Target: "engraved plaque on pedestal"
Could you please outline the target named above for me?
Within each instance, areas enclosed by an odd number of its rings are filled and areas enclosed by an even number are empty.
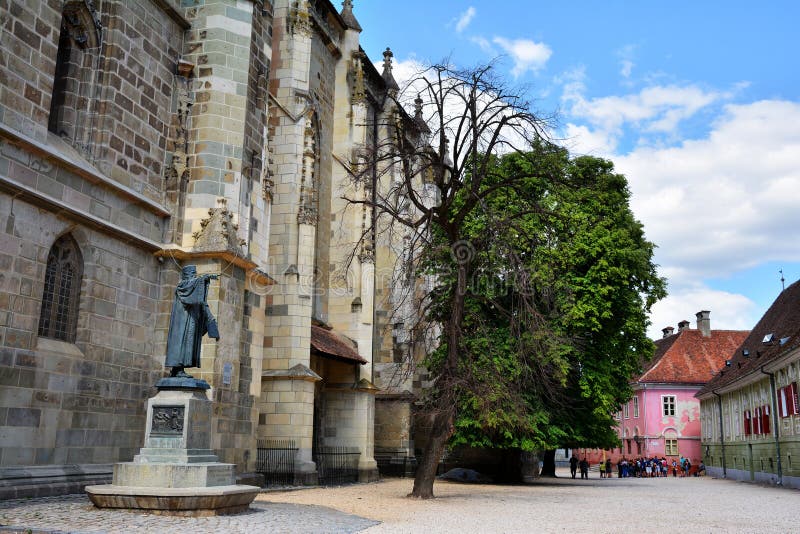
[[[158,406],[154,405],[152,409],[151,431],[151,435],[167,437],[179,437],[183,435],[185,412],[185,408],[183,405],[177,406]]]

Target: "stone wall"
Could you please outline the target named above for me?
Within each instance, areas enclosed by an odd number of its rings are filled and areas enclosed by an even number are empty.
[[[359,235],[372,220],[365,210],[343,219],[337,193],[347,177],[341,164],[376,139],[367,122],[378,117],[382,78],[368,65],[370,101],[351,102],[360,30],[350,11],[347,22],[329,1],[156,0],[45,0],[0,2],[0,318],[0,497],[73,491],[109,476],[113,462],[130,460],[142,444],[146,401],[156,380],[165,374],[164,357],[174,290],[183,266],[196,263],[199,272],[221,275],[210,284],[208,305],[220,324],[221,340],[204,339],[200,370],[189,371],[211,384],[213,447],[223,461],[235,463],[240,474],[255,469],[256,438],[293,438],[301,448],[297,481],[313,482],[314,402],[331,395],[326,425],[362,453],[359,465],[365,480],[374,475],[373,311],[379,305],[384,351],[395,344],[389,319],[390,283],[382,284],[380,304],[373,299],[371,249],[360,266],[361,313],[353,313],[353,291],[335,302],[329,290],[340,259],[332,250]],[[83,266],[74,343],[38,335],[46,266],[51,245],[64,234],[76,240]],[[348,364],[345,379],[337,371],[314,373],[310,343],[311,318],[330,322],[356,340],[367,365]],[[337,222],[345,225],[343,234],[334,235]],[[62,33],[62,11],[69,13]]]
[[[196,263],[200,271],[222,274],[211,286],[208,304],[219,320],[223,340],[204,342],[201,375],[210,382],[215,403],[213,445],[224,460],[236,463],[239,472],[254,468],[256,410],[252,392],[260,390],[260,380],[253,381],[253,358],[259,365],[265,321],[262,275],[252,276],[256,265],[267,271],[266,247],[249,247],[248,238],[264,243],[269,217],[261,181],[268,148],[265,137],[266,85],[271,21],[269,6],[247,2],[205,2],[205,6],[182,9],[176,1],[94,1],[101,11],[91,13],[83,2],[10,2],[0,5],[2,50],[0,58],[0,331],[0,495],[15,496],[71,491],[110,476],[110,463],[130,460],[143,443],[145,400],[153,394],[152,385],[163,375],[166,337],[173,294],[182,264]],[[38,327],[48,253],[55,240],[66,233],[74,237],[84,261],[74,344],[38,336]],[[52,130],[51,109],[62,6],[77,10],[84,26],[70,31],[90,31],[87,48],[78,83],[65,79],[66,101],[81,105],[88,111],[79,130],[75,117],[64,114],[65,127]],[[184,162],[201,170],[176,176],[193,186],[184,188],[184,201],[166,194],[170,167],[176,166],[181,130],[188,131],[188,153],[197,150],[206,161],[219,163],[214,194],[202,197],[204,167],[194,160]],[[192,254],[201,220],[210,218],[209,209],[226,214],[226,224],[240,225],[245,253],[208,246],[202,257]],[[180,90],[186,90],[189,102],[206,93],[226,120],[217,125],[204,125],[209,109],[176,117],[181,108]],[[186,30],[201,17],[229,29],[211,36]],[[172,234],[170,216],[188,222]],[[213,137],[223,130],[225,144]],[[255,263],[243,257],[255,251]],[[217,201],[229,197],[228,209]]]
[[[16,199],[13,208],[13,222],[0,237],[0,263],[9,267],[0,278],[0,306],[3,310],[0,329],[0,480],[4,467],[109,464],[132,459],[142,442],[146,399],[153,393],[152,386],[163,373],[163,359],[154,356],[152,332],[155,326],[161,267],[150,253],[80,225],[74,225],[53,214]],[[55,238],[67,231],[75,238],[83,256],[84,266],[75,343],[40,337],[37,332],[48,252]],[[0,212],[9,213],[11,200],[3,196],[0,200]],[[69,476],[58,471],[56,479]]]
[[[93,13],[100,25],[98,48],[84,50],[85,67],[79,71],[81,88],[73,104],[86,112],[80,119],[80,136],[70,135],[63,139],[108,177],[154,200],[162,199],[162,173],[165,157],[166,137],[172,102],[172,77],[182,44],[183,29],[178,18],[172,18],[154,3],[128,0],[100,3],[101,11]],[[47,138],[62,13],[62,1],[24,2],[15,0],[0,8],[4,27],[0,36],[4,59],[0,59],[0,70],[5,81],[0,88],[0,122],[29,137],[44,142]]]
[[[89,117],[89,126],[92,130],[89,140],[90,161],[96,161],[99,170],[115,180],[159,202],[163,197],[163,168],[166,157],[166,141],[171,114],[176,59],[180,56],[183,43],[184,25],[167,15],[154,1],[127,0],[118,2],[104,2],[97,4],[104,8],[100,19],[104,29],[101,58],[96,73],[97,117]]]
[[[0,122],[32,138],[43,141],[47,138],[47,128],[58,44],[58,30],[60,23],[62,1],[54,0],[31,3],[18,0],[4,3],[0,8],[0,22],[3,26],[0,42],[3,52],[0,62],[0,78],[5,81],[0,87]]]

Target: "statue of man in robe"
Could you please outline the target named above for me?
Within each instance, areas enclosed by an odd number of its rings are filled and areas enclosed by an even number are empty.
[[[211,279],[218,279],[218,275],[211,274],[198,276],[195,264],[183,267],[181,274],[181,280],[176,287],[169,328],[167,343],[167,352],[165,365],[171,368],[170,377],[191,377],[183,370],[187,367],[200,367],[200,358],[202,337],[207,334],[218,341],[220,336],[217,324],[207,305],[208,286]]]

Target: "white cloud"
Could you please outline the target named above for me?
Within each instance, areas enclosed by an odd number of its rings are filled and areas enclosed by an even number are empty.
[[[625,78],[629,78],[632,72],[634,66],[634,62],[628,59],[621,60],[621,65],[620,74]]]
[[[473,19],[476,13],[475,7],[470,6],[465,12],[460,15],[456,23],[456,32],[460,33],[464,31]]]
[[[402,92],[408,92],[404,90],[406,85],[419,76],[419,74],[425,70],[425,65],[413,57],[400,61],[394,60],[392,67],[392,73]],[[376,62],[375,65],[378,72],[383,72],[383,63]]]
[[[581,136],[594,138],[589,147],[606,147],[610,152],[615,150],[620,139],[639,136],[638,143],[643,146],[656,146],[665,142],[673,144],[680,139],[680,128],[682,123],[694,117],[700,112],[709,112],[734,96],[743,87],[738,84],[729,91],[707,90],[696,85],[651,85],[634,92],[625,94],[587,98],[586,74],[584,67],[577,67],[555,78],[555,83],[561,86],[561,99],[565,116],[569,119],[567,131],[571,125],[574,134],[580,126]],[[577,140],[575,145],[582,147],[585,143]],[[601,146],[595,142],[599,139],[605,140]]]
[[[679,146],[658,149],[641,147],[624,156],[614,156],[616,168],[627,176],[632,193],[631,206],[637,217],[643,222],[648,239],[657,244],[656,261],[670,281],[670,296],[665,304],[660,303],[653,313],[654,327],[662,328],[661,322],[680,320],[666,312],[688,314],[691,310],[677,310],[678,303],[716,311],[720,324],[727,328],[751,328],[758,318],[749,313],[754,307],[744,296],[712,291],[703,285],[703,279],[721,279],[771,261],[800,262],[800,212],[797,208],[800,174],[797,156],[800,152],[800,103],[784,101],[760,101],[755,103],[725,106],[707,138],[683,141]]]
[[[654,305],[651,315],[651,326],[648,332],[649,337],[656,339],[662,337],[662,329],[671,325],[677,333],[677,323],[683,320],[689,320],[692,328],[696,328],[696,312],[709,309],[712,329],[743,330],[751,329],[758,317],[752,317],[756,311],[756,304],[745,296],[728,292],[713,290],[701,284],[693,284],[688,287],[676,288],[670,288],[670,296]]]
[[[635,65],[634,60],[636,46],[632,44],[628,44],[617,50],[616,54],[620,60],[620,75],[626,79],[630,77]]]
[[[601,130],[591,130],[587,126],[568,123],[564,129],[564,137],[563,144],[572,154],[593,155],[603,157],[613,152],[616,145],[616,139],[611,135]]]
[[[692,116],[700,110],[726,97],[725,93],[704,90],[695,86],[671,86],[655,86],[644,88],[640,92],[621,96],[611,96],[587,99],[580,93],[573,91],[564,93],[562,99],[570,106],[569,111],[571,116],[584,119],[595,127],[611,132],[619,130],[623,125],[634,124],[644,131],[667,132],[674,130],[680,121]]]
[[[573,153],[585,153],[609,157],[628,180],[632,194],[631,205],[636,217],[643,222],[647,238],[657,245],[655,260],[670,283],[670,296],[654,308],[652,334],[660,334],[660,329],[683,319],[693,319],[693,314],[701,309],[711,309],[720,328],[751,329],[762,310],[744,295],[710,289],[705,281],[743,273],[767,262],[800,262],[800,210],[796,209],[800,180],[800,102],[771,100],[723,105],[730,93],[703,90],[697,87],[655,86],[632,95],[586,99],[583,72],[579,69],[559,79],[573,115],[564,130]],[[702,111],[717,115],[708,124],[710,131],[698,138],[680,141],[670,146],[641,145],[618,155],[617,143],[626,128],[644,135],[677,129],[680,122]]]
[[[502,37],[493,37],[492,42],[498,45],[506,53],[511,57],[514,63],[511,74],[516,78],[523,74],[527,71],[536,72],[545,66],[552,54],[552,50],[544,43],[539,43],[526,39],[518,39],[512,40]]]
[[[474,36],[469,39],[480,47],[483,52],[489,55],[494,55],[495,53],[494,49],[491,44],[486,38],[479,36]]]

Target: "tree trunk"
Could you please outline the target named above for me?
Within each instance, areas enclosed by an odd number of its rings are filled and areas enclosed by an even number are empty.
[[[545,450],[543,457],[543,465],[541,471],[540,476],[545,477],[556,477],[555,468],[555,456],[556,450]]]
[[[451,313],[449,321],[445,322],[446,338],[448,343],[446,359],[436,380],[438,395],[435,403],[436,409],[430,435],[421,459],[417,467],[414,484],[410,497],[429,499],[434,497],[433,488],[438,464],[441,458],[448,440],[453,433],[456,414],[456,399],[452,397],[454,380],[458,375],[458,362],[460,351],[465,300],[467,275],[467,262],[459,262],[457,269],[457,284],[451,300]]]
[[[447,442],[453,431],[454,409],[446,409],[435,416],[431,428],[431,432],[421,459],[417,467],[412,492],[407,496],[423,499],[429,499],[434,497],[433,488],[438,466],[441,459]]]

